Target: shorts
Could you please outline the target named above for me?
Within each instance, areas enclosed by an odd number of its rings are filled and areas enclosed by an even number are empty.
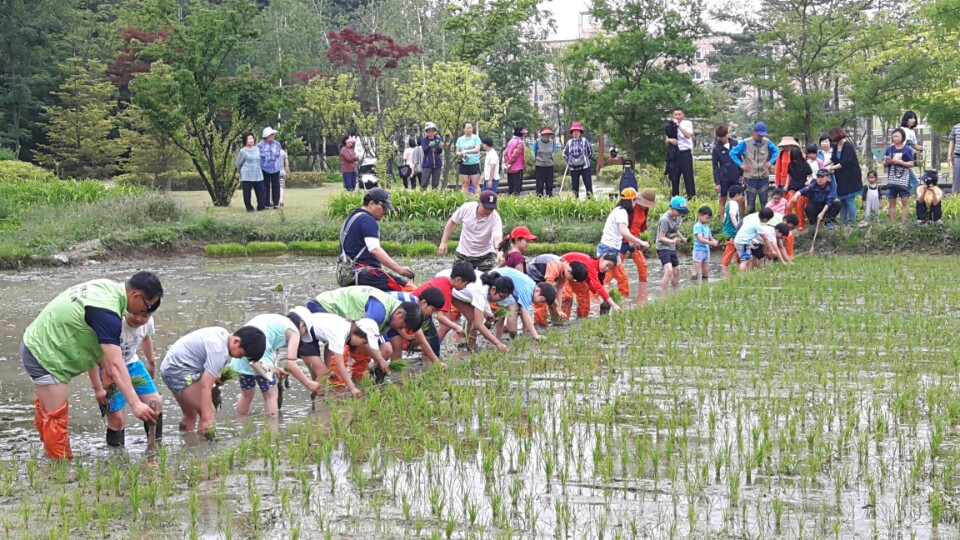
[[[483,272],[492,270],[496,266],[497,260],[497,256],[495,252],[490,252],[480,256],[468,256],[457,251],[453,254],[458,261],[464,261],[470,263],[474,269]]]
[[[658,249],[657,252],[658,258],[665,267],[668,263],[669,264],[675,267],[679,267],[679,261],[678,256],[676,250],[672,250]]]
[[[250,390],[258,385],[262,393],[265,393],[278,384],[278,380],[276,375],[269,381],[263,377],[252,375],[241,374],[238,379],[241,390]]]
[[[280,184],[279,184],[281,188],[285,188],[285,175],[281,174],[280,177],[280,181],[279,179]]]
[[[621,249],[614,248],[603,244],[599,244],[596,251],[598,259],[607,254],[611,253],[621,255]],[[629,244],[625,244],[628,246],[629,248]]]
[[[55,378],[41,366],[30,350],[27,347],[24,342],[20,342],[20,351],[22,362],[26,371],[30,377],[35,386],[45,386],[59,384],[65,384]]]
[[[758,247],[751,247],[751,252],[753,257],[759,260],[766,258],[765,250],[764,246],[760,246]]]
[[[138,396],[153,394],[158,392],[154,382],[142,361],[138,360],[126,366],[131,379],[138,377],[143,379],[144,384],[139,385],[133,384],[135,392]],[[110,397],[108,411],[111,413],[122,410],[127,404],[126,400],[123,396],[121,392],[117,391]]]
[[[317,357],[321,356],[321,343],[315,340],[308,342],[300,341],[297,352],[299,358],[312,357]]]
[[[458,168],[459,174],[465,176],[474,176],[480,174],[480,163],[468,165],[466,164],[460,164]]]
[[[189,386],[197,382],[201,379],[203,372],[201,371],[196,373],[187,375],[182,377],[167,373],[161,372],[161,377],[165,384],[173,393],[178,395],[184,391]]]
[[[736,250],[739,255],[739,259],[742,261],[749,261],[752,257],[750,246],[747,244],[740,244],[735,244]]]
[[[886,190],[886,195],[888,199],[899,198],[909,198],[911,193],[909,189],[905,187],[894,187],[888,186]]]
[[[733,240],[727,240],[725,244],[724,253],[721,261],[721,265],[725,267],[730,265],[733,261],[737,254],[737,250],[734,244]]]
[[[719,184],[720,189],[719,196],[726,198],[728,194],[730,188],[735,185],[740,185],[739,179],[731,181],[726,181],[722,180]]]
[[[694,262],[700,263],[705,262],[709,262],[710,256],[710,250],[704,250],[694,249],[692,253],[692,258]]]

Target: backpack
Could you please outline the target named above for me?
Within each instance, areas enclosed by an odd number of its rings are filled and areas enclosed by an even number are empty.
[[[337,260],[336,276],[338,285],[342,287],[352,286],[358,284],[359,271],[356,267],[355,261],[361,257],[366,250],[366,245],[358,252],[356,257],[352,259],[346,255],[344,248],[344,242],[347,234],[361,213],[357,212],[349,219],[344,224],[339,236],[340,242],[340,253]]]

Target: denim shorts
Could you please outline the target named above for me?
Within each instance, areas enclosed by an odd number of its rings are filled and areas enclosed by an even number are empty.
[[[177,375],[179,374],[161,372],[161,378],[169,389],[175,394],[179,395],[189,386],[197,382],[199,382],[203,375],[202,371],[193,374],[182,376]]]
[[[709,262],[710,256],[710,250],[704,250],[694,249],[692,252],[692,258],[694,262],[702,263],[703,262]]]
[[[899,198],[909,198],[911,194],[910,188],[898,187],[887,187],[886,191],[886,195],[888,199]]]
[[[619,256],[621,249],[614,248],[601,244],[599,244],[596,251],[598,259],[609,253],[617,254]],[[626,245],[629,247],[629,244],[623,244]]]
[[[138,396],[153,394],[158,392],[154,382],[142,361],[138,359],[134,362],[126,365],[130,378],[138,377],[143,379],[144,383],[139,385],[134,384],[134,390]],[[128,403],[121,393],[116,390],[110,398],[108,411],[112,413],[123,409]]]
[[[751,250],[749,244],[741,244],[737,243],[735,245],[740,261],[749,261],[752,257]]]
[[[656,251],[659,259],[664,266],[670,264],[674,267],[679,267],[679,261],[678,256],[676,250],[667,250],[661,249]]]
[[[276,374],[270,381],[262,377],[254,375],[247,375],[240,375],[238,379],[241,390],[250,390],[259,385],[261,392],[265,393],[279,383]]]

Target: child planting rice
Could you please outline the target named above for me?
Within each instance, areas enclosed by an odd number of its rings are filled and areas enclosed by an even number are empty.
[[[183,336],[170,347],[160,367],[160,373],[164,382],[172,392],[183,414],[179,425],[180,431],[191,432],[196,428],[198,435],[211,437],[215,418],[215,412],[212,396],[212,388],[232,358],[245,358],[256,363],[263,355],[267,345],[266,337],[260,329],[245,325],[232,334],[220,327],[203,328]]]

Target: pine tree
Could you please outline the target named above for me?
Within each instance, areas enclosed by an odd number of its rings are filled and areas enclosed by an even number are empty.
[[[93,60],[85,61],[73,57],[61,67],[67,77],[59,91],[54,93],[61,105],[46,107],[47,120],[43,125],[49,142],[41,147],[40,161],[49,167],[55,167],[62,175],[71,177],[104,179],[116,172],[126,149],[113,135],[116,125],[116,90],[106,79],[106,66],[101,62]]]

